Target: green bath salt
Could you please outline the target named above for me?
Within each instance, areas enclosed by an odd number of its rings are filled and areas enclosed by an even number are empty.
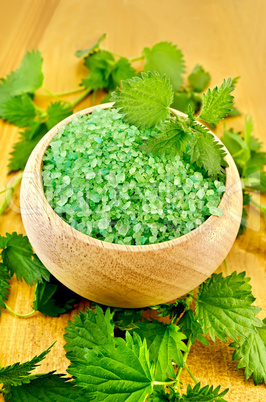
[[[221,216],[223,212],[218,206],[225,188],[223,178],[213,181],[204,170],[200,169],[194,164],[189,164],[189,155],[170,157],[168,155],[156,156],[142,152],[139,148],[144,141],[158,134],[161,129],[138,129],[134,126],[123,122],[121,114],[115,109],[97,109],[92,114],[76,117],[69,123],[60,129],[51,142],[43,159],[43,170],[42,175],[45,194],[48,201],[57,214],[67,223],[81,232],[98,239],[117,244],[138,245],[151,244],[171,240],[187,233],[199,226],[211,215]]]

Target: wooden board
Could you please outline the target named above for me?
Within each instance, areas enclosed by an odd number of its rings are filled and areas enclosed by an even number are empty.
[[[184,51],[188,73],[196,63],[200,63],[212,74],[212,85],[220,84],[223,78],[241,76],[235,95],[237,107],[245,114],[253,116],[256,136],[266,143],[266,126],[265,100],[266,86],[265,73],[266,55],[265,51],[266,41],[266,3],[262,0],[257,0],[255,4],[252,0],[207,0],[203,2],[174,0],[126,0],[45,0],[0,0],[1,17],[0,32],[0,77],[4,76],[17,67],[28,49],[40,49],[44,59],[44,86],[56,93],[76,88],[85,71],[80,60],[74,56],[75,51],[89,46],[104,32],[108,33],[103,47],[128,57],[137,57],[145,46],[151,46],[159,41],[172,41]],[[0,364],[4,366],[19,361],[24,361],[41,352],[56,340],[56,344],[38,371],[58,370],[64,372],[68,364],[64,356],[64,328],[75,312],[56,318],[45,317],[38,313],[27,319],[20,319],[3,310],[0,320]],[[236,363],[231,360],[232,350],[218,340],[207,347],[197,343],[189,356],[188,363],[202,384],[213,384],[231,388],[226,399],[230,402],[260,402],[266,399],[265,385],[254,386],[252,380],[245,382],[243,371],[235,369]],[[255,209],[251,207],[249,227],[245,235],[238,239],[228,257],[229,271],[246,271],[250,277],[257,305],[262,306],[261,318],[265,317],[266,303],[265,291],[266,287],[265,267],[266,235],[264,224]],[[0,122],[1,151],[0,166],[0,190],[11,179],[7,174],[7,163],[12,146],[19,136],[16,127]],[[19,313],[31,312],[34,289],[13,280],[9,306]],[[18,207],[18,201],[16,197],[9,210],[0,219],[0,234],[14,231],[24,233]],[[228,121],[228,127],[243,128],[244,116]],[[91,98],[78,105],[77,110],[91,106]],[[85,309],[88,303],[82,302],[76,311]],[[39,106],[43,106],[45,101],[38,97]],[[185,386],[189,380],[185,374],[183,380]],[[140,66],[142,62],[137,62],[136,67]]]

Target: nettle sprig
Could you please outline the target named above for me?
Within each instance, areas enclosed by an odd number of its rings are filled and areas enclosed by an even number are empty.
[[[199,123],[199,118],[211,124],[216,124],[230,112],[233,106],[233,97],[230,93],[234,90],[232,79],[224,80],[220,87],[215,87],[211,92],[210,88],[205,95],[203,93],[202,108],[197,118],[189,111],[187,117],[179,114],[174,110],[170,108],[174,97],[174,93],[170,81],[166,76],[162,76],[157,72],[141,73],[141,77],[135,77],[126,81],[122,81],[123,89],[118,89],[112,93],[111,100],[115,102],[114,106],[118,108],[124,116],[125,121],[133,124],[139,128],[151,128],[163,123],[161,133],[157,136],[145,142],[141,147],[146,153],[161,154],[165,153],[170,155],[181,154],[186,152],[190,155],[191,163],[195,162],[200,168],[204,168],[210,176],[215,177],[219,174],[223,174],[227,163],[224,158],[226,154],[221,144],[217,142],[208,129]]]
[[[224,402],[228,389],[221,390],[221,386],[202,386],[189,366],[189,354],[197,340],[208,346],[207,334],[213,343],[217,338],[226,343],[229,338],[234,342],[228,345],[235,349],[232,358],[238,361],[237,368],[245,368],[245,380],[252,376],[256,385],[266,380],[266,353],[265,340],[266,322],[260,320],[257,316],[261,309],[253,305],[255,299],[251,291],[250,278],[246,277],[245,272],[239,273],[234,272],[224,278],[221,274],[214,274],[202,284],[198,289],[169,305],[161,305],[152,307],[158,312],[154,319],[143,319],[141,310],[118,309],[96,305],[94,309],[89,308],[85,311],[75,315],[74,320],[70,321],[65,329],[65,343],[66,356],[69,360],[68,377],[52,372],[44,374],[31,374],[35,367],[49,352],[50,348],[28,362],[0,368],[0,381],[3,385],[2,390],[6,401],[32,400],[52,401],[91,400],[117,402],[128,400],[135,402],[172,402]],[[185,369],[194,384],[183,388],[182,375]],[[161,322],[157,318],[162,316],[170,318],[168,323]],[[191,308],[193,299],[195,303],[195,311]]]

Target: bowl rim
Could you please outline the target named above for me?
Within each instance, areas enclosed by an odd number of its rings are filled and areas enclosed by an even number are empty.
[[[58,132],[60,128],[66,125],[75,117],[92,113],[95,109],[104,109],[113,108],[114,102],[110,102],[83,109],[69,116],[57,124],[46,133],[33,150],[28,160],[23,174],[22,183],[27,180],[26,175],[29,171],[32,172],[34,167],[38,173],[36,177],[36,182],[38,189],[38,194],[39,200],[45,207],[46,214],[50,217],[52,216],[53,221],[57,221],[66,232],[72,232],[75,238],[80,240],[84,243],[89,243],[101,248],[117,250],[123,252],[151,251],[165,249],[172,247],[187,241],[201,233],[203,233],[212,227],[212,222],[223,217],[219,217],[212,215],[207,218],[201,225],[187,233],[177,238],[153,244],[139,245],[124,245],[116,243],[112,243],[97,239],[85,234],[74,228],[60,217],[54,210],[49,203],[44,192],[42,176],[42,166],[44,154],[49,146],[50,142]],[[229,152],[221,141],[212,131],[208,129],[209,131],[222,146],[226,153],[225,159],[229,166],[225,168],[226,174],[225,186],[226,188],[222,196],[218,207],[224,209],[229,190],[228,187],[228,174],[230,170],[235,174],[231,176],[238,177],[240,183],[239,174],[232,157]],[[187,115],[173,108],[180,116],[188,117]],[[202,123],[198,123],[205,127]],[[22,191],[21,197],[24,195]]]

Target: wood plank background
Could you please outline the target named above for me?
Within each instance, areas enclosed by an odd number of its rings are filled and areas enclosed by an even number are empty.
[[[253,116],[256,136],[266,143],[266,106],[265,102],[266,86],[265,74],[266,56],[266,4],[264,0],[207,0],[200,2],[193,0],[111,0],[0,0],[0,77],[4,76],[19,65],[27,50],[40,49],[44,59],[44,86],[56,93],[76,88],[85,70],[80,62],[74,55],[75,51],[89,46],[104,32],[108,33],[103,47],[128,57],[137,57],[145,46],[151,46],[159,41],[172,41],[184,51],[188,73],[196,63],[201,63],[212,75],[212,85],[220,84],[223,78],[241,76],[235,95],[237,107],[245,114]],[[0,364],[4,366],[19,361],[23,362],[40,353],[57,339],[56,344],[38,371],[56,370],[65,371],[68,363],[64,356],[64,328],[75,312],[56,318],[45,317],[38,313],[29,319],[19,319],[4,311],[0,319]],[[254,386],[252,380],[245,382],[242,370],[235,370],[236,363],[231,361],[232,350],[218,340],[207,347],[197,343],[192,350],[188,362],[202,384],[222,385],[222,389],[229,387],[231,392],[227,395],[228,402],[261,402],[266,400],[265,385]],[[251,207],[249,227],[245,235],[238,239],[228,257],[230,271],[246,271],[251,280],[257,305],[262,306],[261,319],[266,315],[266,279],[265,274],[266,234],[264,224],[256,210]],[[14,143],[18,138],[18,129],[0,121],[0,173],[0,190],[11,180],[7,174],[7,162]],[[13,280],[9,306],[19,313],[31,312],[34,289]],[[24,233],[18,206],[18,192],[8,211],[0,219],[0,234],[14,231]],[[244,116],[230,120],[228,127],[243,128]],[[78,106],[77,110],[92,105],[89,98]],[[83,301],[76,311],[85,309],[87,304]],[[189,380],[185,374],[183,378],[185,386]],[[40,98],[40,107],[44,104]]]

